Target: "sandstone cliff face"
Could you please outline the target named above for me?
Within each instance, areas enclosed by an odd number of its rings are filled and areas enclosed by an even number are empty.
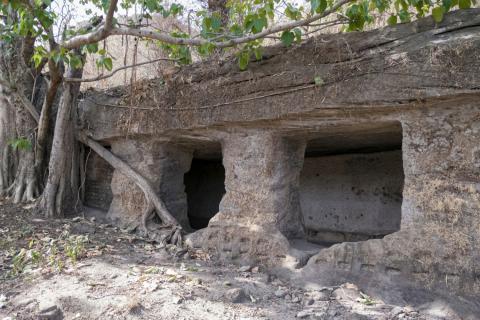
[[[420,286],[449,291],[468,296],[480,297],[480,104],[480,17],[478,8],[449,14],[439,26],[430,19],[369,32],[325,36],[288,49],[277,47],[265,51],[263,61],[252,62],[249,71],[239,72],[234,61],[198,64],[181,70],[164,85],[159,81],[146,82],[135,97],[127,97],[123,87],[101,93],[87,93],[81,105],[83,125],[92,137],[112,145],[112,151],[129,163],[156,186],[173,215],[188,229],[187,196],[184,191],[184,174],[189,171],[191,159],[221,159],[225,170],[225,194],[219,204],[219,212],[210,221],[208,227],[191,234],[190,243],[201,246],[223,257],[237,261],[253,261],[280,268],[301,267],[308,261],[301,273],[317,282],[330,283],[346,279],[362,279],[371,284],[375,281],[405,281],[405,286]],[[394,179],[404,178],[402,189],[401,220],[396,226],[380,234],[381,239],[336,244],[313,255],[292,246],[295,241],[307,238],[309,222],[302,213],[302,191],[301,178],[306,151],[321,157],[327,154],[401,152],[402,161],[396,160]],[[112,183],[113,199],[108,215],[120,223],[127,224],[138,218],[144,205],[142,192],[118,173],[114,173]],[[344,240],[364,240],[347,237],[356,230],[337,224],[334,231],[345,236]],[[343,176],[340,189],[355,186]],[[398,219],[391,208],[384,216]],[[359,201],[372,201],[358,194]]]

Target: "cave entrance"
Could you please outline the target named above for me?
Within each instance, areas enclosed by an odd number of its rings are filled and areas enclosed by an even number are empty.
[[[187,195],[188,213],[188,217],[191,228],[197,230],[207,227],[211,218],[218,213],[220,201],[225,193],[225,170],[222,163],[220,145],[216,151],[206,154],[203,152],[194,152],[194,157],[189,171],[184,175],[185,191]]]
[[[381,237],[400,230],[402,197],[404,178],[401,147],[402,143],[402,130],[399,121],[391,123],[372,124],[333,129],[326,134],[320,134],[308,141],[305,156],[305,160],[300,179],[300,199],[307,241],[325,245],[348,241],[360,241]]]

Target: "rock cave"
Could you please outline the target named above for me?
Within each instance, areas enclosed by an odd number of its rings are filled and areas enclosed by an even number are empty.
[[[234,61],[195,64],[179,70],[165,83],[156,79],[145,81],[138,87],[141,109],[126,105],[128,89],[121,87],[102,91],[90,90],[80,102],[80,119],[91,138],[112,146],[112,152],[149,180],[172,214],[189,233],[186,242],[189,246],[202,248],[223,259],[237,263],[256,263],[280,270],[296,270],[294,275],[319,284],[332,284],[353,279],[366,287],[393,285],[408,292],[413,288],[427,288],[468,296],[480,295],[478,239],[480,201],[479,150],[480,128],[478,51],[480,46],[478,28],[479,16],[464,11],[447,15],[440,26],[428,19],[358,34],[324,35],[320,47],[314,38],[289,48],[272,47],[265,51],[261,61],[252,61],[253,68],[241,73]],[[139,220],[144,206],[143,194],[134,183],[90,155],[85,192],[87,205],[102,209],[107,218],[126,227]]]

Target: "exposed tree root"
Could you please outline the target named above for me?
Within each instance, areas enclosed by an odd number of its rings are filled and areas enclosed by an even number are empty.
[[[92,149],[101,157],[117,170],[134,181],[134,182],[143,192],[146,198],[147,204],[137,228],[139,227],[146,237],[163,244],[173,244],[177,246],[182,246],[183,241],[182,236],[182,229],[179,223],[170,213],[163,202],[155,192],[149,182],[126,163],[117,157],[97,142],[90,138],[84,132],[78,132],[77,139]],[[157,214],[163,224],[161,225],[153,223],[153,217]]]
[[[39,196],[39,190],[36,177],[35,172],[33,165],[33,152],[29,151],[25,151],[28,152],[24,156],[20,158],[20,161],[15,180],[12,186],[12,193],[10,194],[13,198],[13,202],[16,203],[34,201],[37,196]]]

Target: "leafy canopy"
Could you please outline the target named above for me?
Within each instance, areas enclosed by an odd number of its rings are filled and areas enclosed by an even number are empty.
[[[182,44],[157,41],[159,46],[180,63],[191,63],[192,49],[202,56],[209,55],[216,51],[218,43],[231,43],[231,48],[237,55],[240,69],[245,69],[252,56],[262,59],[261,49],[266,37],[281,41],[286,47],[298,42],[310,33],[335,25],[341,25],[344,31],[360,31],[380,18],[389,25],[407,22],[430,14],[437,23],[441,22],[445,13],[455,8],[466,9],[472,6],[476,0],[346,0],[338,2],[334,0],[304,0],[299,2],[286,0],[228,0],[226,6],[228,17],[222,16],[222,12],[212,12],[196,4],[192,9],[186,8],[181,4],[157,0],[120,0],[115,12],[136,12],[135,20],[129,18],[127,26],[131,29],[140,29],[156,15],[167,17],[172,16],[192,25],[194,32],[187,34],[178,30],[168,34],[174,38],[186,39],[187,44]],[[111,70],[113,65],[112,56],[104,49],[100,49],[98,43],[89,43],[80,48],[81,56],[61,46],[63,40],[72,38],[93,31],[87,28],[74,28],[60,25],[63,18],[58,9],[62,2],[73,3],[73,0],[0,0],[0,41],[10,42],[19,37],[32,37],[37,39],[32,62],[38,67],[45,59],[50,59],[56,63],[64,63],[76,68],[80,67],[84,60],[81,55],[98,54],[97,67]],[[108,12],[112,0],[80,0],[80,4],[87,8],[85,12],[92,22]],[[295,21],[299,22],[296,27],[280,28],[280,32],[268,33],[269,27],[286,25]],[[61,44],[56,47],[49,46],[51,39]],[[53,29],[62,29],[61,35],[54,36]],[[202,39],[201,44],[187,42],[193,39]],[[149,30],[158,33],[164,32],[149,26]],[[307,22],[318,16],[323,18]],[[266,32],[260,37],[251,37]]]

